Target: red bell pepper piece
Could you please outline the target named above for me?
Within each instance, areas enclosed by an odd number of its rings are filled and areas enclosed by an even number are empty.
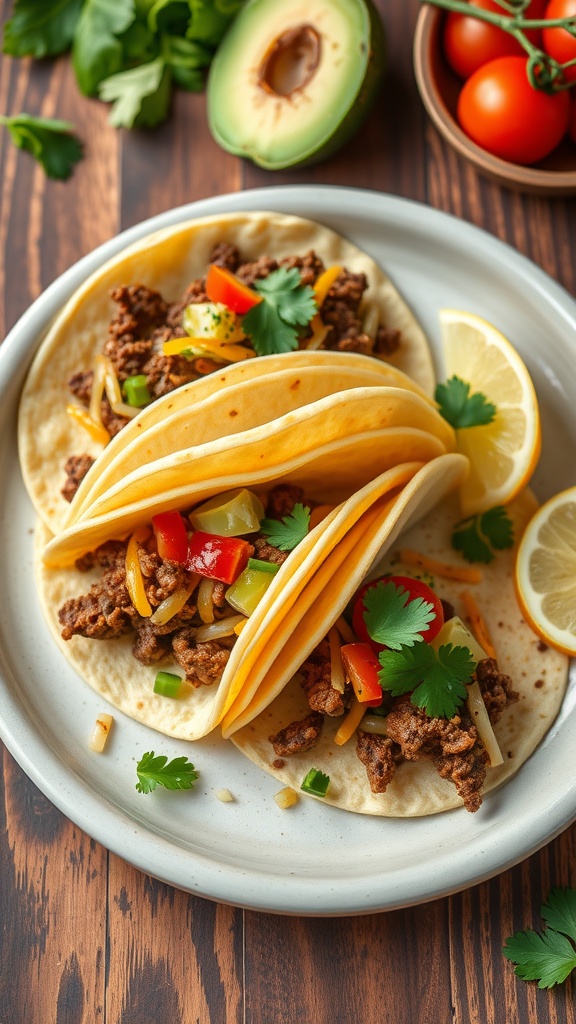
[[[182,565],[186,565],[188,554],[188,538],[184,520],[178,511],[168,511],[152,516],[152,522],[159,554],[161,558],[173,561]]]
[[[228,584],[232,584],[246,567],[252,547],[248,542],[240,538],[219,536],[196,530],[190,537],[188,547],[188,555],[186,565],[188,569],[208,578],[215,579]]]
[[[239,314],[245,314],[255,305],[261,302],[262,298],[252,289],[243,283],[230,271],[215,264],[211,264],[206,277],[206,294],[211,301],[221,303],[233,312]]]
[[[364,643],[345,644],[340,650],[345,671],[352,684],[358,701],[369,707],[379,706],[383,700],[383,692],[378,677],[380,666],[379,660],[369,644]]]

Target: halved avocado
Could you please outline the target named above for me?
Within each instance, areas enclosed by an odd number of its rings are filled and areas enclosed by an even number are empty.
[[[211,67],[207,89],[208,121],[213,137],[226,151],[248,157],[263,168],[276,169],[316,162],[334,152],[350,138],[366,115],[384,71],[385,42],[382,21],[369,0],[249,0],[237,16],[219,48]]]

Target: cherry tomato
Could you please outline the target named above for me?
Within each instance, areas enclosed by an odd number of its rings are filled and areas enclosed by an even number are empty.
[[[576,38],[572,36],[563,28],[554,27],[544,29],[542,33],[543,45],[546,52],[561,64],[565,63],[576,58]],[[576,16],[576,0],[550,0],[546,7],[544,17],[548,19],[562,18]],[[576,65],[564,71],[564,76],[567,81],[576,81]]]
[[[443,39],[445,56],[451,68],[459,77],[466,79],[485,63],[502,56],[513,55],[521,56],[524,52],[519,42],[508,32],[472,16],[451,12],[446,17]],[[505,13],[500,5],[494,0],[470,0],[470,6],[501,14]],[[531,18],[542,18],[547,0],[532,0],[524,16]],[[540,44],[540,32],[535,30],[525,33],[535,46]]]
[[[570,100],[566,91],[548,94],[531,86],[526,73],[526,60],[522,57],[501,57],[481,67],[464,83],[458,99],[457,114],[460,125],[472,140],[489,152],[505,160],[520,164],[532,164],[542,159],[556,147],[567,131],[570,113]]]
[[[366,583],[357,592],[352,615],[352,627],[359,640],[369,644],[375,652],[379,652],[385,649],[385,646],[373,640],[369,634],[364,619],[365,607],[363,601],[366,591],[380,583],[392,582],[398,587],[407,591],[411,600],[419,598],[432,604],[435,616],[421,635],[426,642],[430,642],[438,634],[444,623],[444,614],[441,600],[427,584],[420,580],[404,576],[386,576]]]

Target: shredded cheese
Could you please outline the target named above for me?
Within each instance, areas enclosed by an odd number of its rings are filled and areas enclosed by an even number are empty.
[[[319,310],[322,307],[330,289],[336,280],[340,275],[343,268],[339,265],[332,265],[320,274],[313,287],[316,303]]]
[[[174,339],[164,342],[162,347],[164,356],[175,355],[191,349],[194,355],[208,355],[220,362],[238,362],[255,356],[255,352],[241,345],[220,343],[217,339],[195,338],[188,337]]]
[[[323,322],[320,313],[316,313],[310,322],[310,327],[312,331],[312,336],[306,341],[306,349],[311,350],[315,350],[320,348],[328,334],[331,328]]]
[[[110,714],[102,713],[97,718],[88,744],[90,749],[97,753],[102,753],[107,742],[113,722],[113,718]]]
[[[342,746],[350,739],[357,729],[364,716],[366,709],[365,705],[355,700],[348,713],[335,735],[334,740],[337,745]]]
[[[436,576],[463,582],[474,583],[480,582],[483,578],[480,570],[476,568],[454,565],[436,560],[411,549],[401,549],[398,553],[398,558],[404,565],[420,568]]]
[[[340,616],[335,623],[337,629],[345,643],[350,644],[357,642],[357,638],[346,620],[343,616]]]
[[[485,652],[487,657],[497,660],[495,649],[492,643],[487,626],[476,601],[472,594],[468,591],[463,591],[460,596],[471,625],[473,633],[477,641]]]
[[[100,423],[94,421],[86,410],[74,404],[71,403],[66,406],[66,413],[88,432],[94,440],[105,445],[110,441],[110,434],[100,421]]]

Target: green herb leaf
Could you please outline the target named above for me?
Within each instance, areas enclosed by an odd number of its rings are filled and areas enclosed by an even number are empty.
[[[411,702],[424,710],[429,717],[440,717],[451,718],[467,696],[466,683],[470,681],[475,667],[470,651],[464,647],[454,647],[450,644],[441,646],[438,652],[428,644],[423,643],[412,647],[405,647],[398,651],[382,651],[379,656],[382,668],[379,673],[379,680],[383,688],[396,696],[411,692]]]
[[[513,523],[503,506],[497,506],[482,514],[470,517],[457,523],[452,534],[452,546],[463,555],[467,561],[489,563],[495,558],[495,552],[511,547],[514,543],[514,536]]]
[[[25,114],[21,114],[13,117],[0,116],[0,123],[8,129],[12,140],[17,147],[30,153],[42,166],[48,177],[55,179],[66,179],[71,175],[74,164],[82,158],[83,146],[79,139],[73,134],[74,126],[67,122],[58,120],[35,117]]]
[[[162,52],[165,60],[170,67],[174,81],[178,86],[189,91],[197,92],[203,90],[205,79],[204,69],[210,65],[213,55],[208,49],[188,39],[172,35],[162,35]]]
[[[298,348],[298,335],[297,326],[307,326],[317,311],[313,289],[309,286],[302,285],[301,277],[297,268],[279,267],[266,278],[255,281],[253,287],[262,296],[263,301],[254,306],[242,319],[242,327],[251,340],[255,351],[260,355],[271,354],[290,351]]]
[[[576,966],[576,950],[569,938],[576,942],[576,889],[555,887],[548,895],[547,900],[541,908],[541,916],[549,926],[544,932],[537,932],[530,930],[519,932],[507,939],[503,951],[504,956],[515,964],[515,973],[524,980],[538,980],[538,988],[549,988],[564,981]]]
[[[70,49],[83,0],[16,0],[11,18],[4,26],[3,52],[18,57],[27,55],[38,58],[56,55]]]
[[[309,530],[310,516],[310,509],[298,502],[290,514],[286,516],[280,521],[268,518],[263,519],[260,525],[260,530],[268,539],[270,544],[282,551],[290,551],[297,547],[307,534]]]
[[[104,80],[99,87],[100,99],[114,104],[109,117],[112,126],[130,128],[137,126],[152,127],[165,120],[168,114],[171,92],[171,79],[170,72],[161,56],[152,61],[129,70],[120,72]]]
[[[96,95],[100,82],[123,69],[123,47],[118,37],[129,28],[135,18],[134,0],[86,0],[75,31],[72,55],[74,70],[80,90],[87,95]]]
[[[364,619],[368,632],[373,640],[395,650],[399,650],[404,646],[412,646],[423,639],[421,635],[435,618],[435,612],[432,604],[421,597],[410,600],[410,594],[405,588],[389,580],[380,582],[366,591],[363,600],[365,610]]]
[[[136,769],[139,781],[136,785],[137,792],[148,793],[154,790],[159,785],[169,790],[190,790],[198,776],[193,764],[184,756],[178,757],[169,762],[166,756],[162,755],[156,756],[152,750],[144,754],[138,763]]]
[[[470,394],[470,384],[463,381],[456,376],[452,376],[446,383],[437,385],[435,396],[441,415],[456,429],[461,429],[472,426],[485,425],[493,421],[496,414],[496,406],[488,401],[481,392]]]
[[[205,44],[214,48],[218,45],[232,20],[243,5],[244,0],[188,0],[192,16],[187,34],[188,38]]]

